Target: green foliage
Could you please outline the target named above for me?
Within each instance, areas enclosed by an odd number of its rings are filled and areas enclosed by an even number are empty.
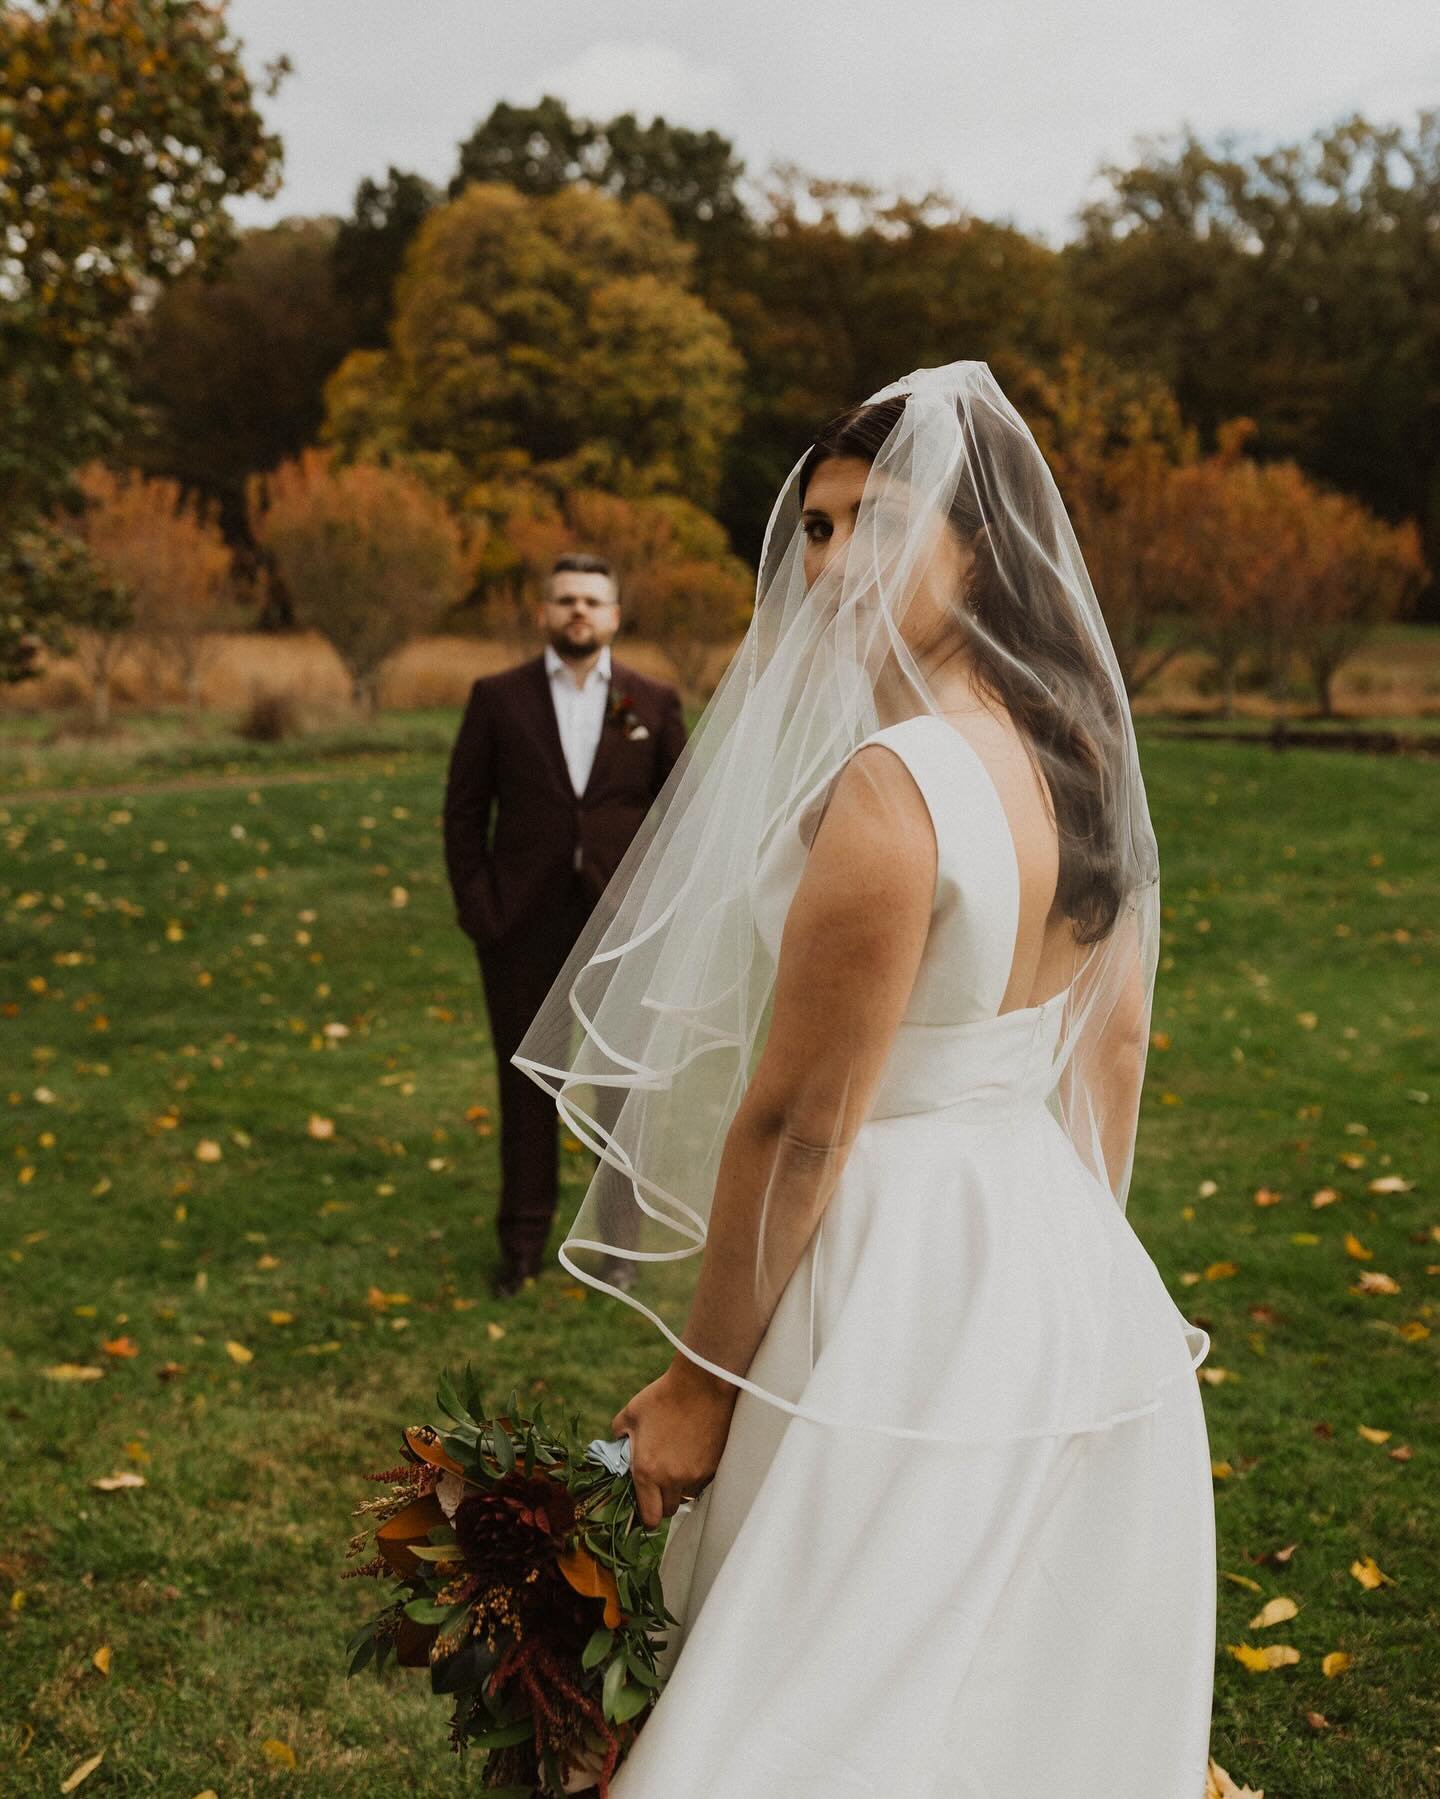
[[[350,297],[337,284],[334,228],[326,221],[292,220],[271,228],[244,232],[220,269],[186,273],[158,297],[136,339],[131,386],[141,416],[124,443],[127,458],[149,473],[172,477],[218,501],[231,536],[244,533],[244,485],[251,472],[268,470],[316,440],[324,415],[324,382],[359,339]]]
[[[517,107],[501,101],[460,147],[458,169],[449,189],[453,199],[471,182],[505,182],[530,195],[548,195],[577,184],[589,184],[622,200],[644,194],[664,206],[677,232],[712,255],[745,231],[749,223],[738,189],[744,172],[730,142],[716,131],[695,131],[656,117],[644,126],[629,112],[603,124],[573,117],[563,101],[547,95],[535,106]]]
[[[1099,311],[1096,339],[1126,361],[1153,368],[1173,387],[1187,416],[1209,436],[1231,416],[1255,418],[1260,455],[1293,457],[1310,475],[1363,497],[1385,516],[1421,519],[1431,566],[1440,566],[1440,398],[1432,373],[1440,360],[1440,314],[1434,305],[1434,222],[1440,201],[1440,111],[1427,111],[1408,129],[1352,118],[1306,141],[1251,155],[1207,146],[1188,133],[1154,148],[1130,166],[1105,169],[1109,191],[1085,211],[1081,238],[1065,254],[1076,292]]]
[[[246,192],[272,193],[278,178],[279,142],[265,132],[223,10],[194,0],[41,0],[0,8],[0,480],[0,543],[33,526],[62,497],[69,471],[110,443],[126,413],[122,336],[139,294],[213,258],[230,239],[225,200]],[[31,590],[9,579],[0,593],[0,668],[12,672],[25,659],[16,646],[43,615]],[[0,575],[14,568],[13,552],[0,565]]]
[[[421,222],[441,196],[425,178],[391,166],[383,184],[366,177],[358,184],[350,217],[340,223],[332,249],[334,281],[353,318],[356,344],[362,348],[383,348],[387,341],[396,281],[410,243]]]
[[[722,322],[686,288],[692,252],[674,235],[662,210],[647,198],[621,202],[588,189],[571,188],[533,199],[506,186],[476,184],[426,218],[413,243],[397,291],[392,350],[356,353],[330,383],[327,435],[347,460],[419,456],[457,488],[530,465],[556,482],[602,483],[626,492],[677,491],[703,502],[715,484],[721,451],[734,425],[739,363]]]

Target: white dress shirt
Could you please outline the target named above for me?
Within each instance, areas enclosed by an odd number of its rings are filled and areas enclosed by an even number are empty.
[[[603,727],[611,675],[611,657],[609,647],[604,648],[582,684],[577,687],[565,662],[553,648],[546,645],[545,664],[562,747],[576,797],[584,793],[590,775]]]

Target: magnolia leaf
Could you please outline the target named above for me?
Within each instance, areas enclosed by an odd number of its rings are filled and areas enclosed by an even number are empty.
[[[1280,1596],[1268,1601],[1257,1615],[1250,1620],[1249,1628],[1255,1629],[1267,1628],[1295,1617],[1299,1608],[1292,1598]]]

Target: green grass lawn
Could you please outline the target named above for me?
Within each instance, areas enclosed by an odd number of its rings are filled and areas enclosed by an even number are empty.
[[[445,1710],[410,1676],[345,1683],[340,1645],[374,1598],[337,1579],[362,1471],[393,1464],[397,1427],[432,1416],[433,1375],[446,1360],[475,1359],[497,1396],[513,1385],[557,1395],[597,1428],[663,1358],[643,1323],[554,1273],[519,1301],[491,1301],[496,1139],[467,1110],[493,1104],[494,1076],[472,955],[453,927],[437,836],[444,732],[425,723],[372,754],[354,742],[186,762],[184,748],[109,777],[127,791],[2,804],[0,1047],[0,1430],[6,1469],[0,1520],[0,1793],[54,1792],[74,1766],[105,1749],[84,1793],[448,1794],[465,1780],[445,1747]],[[1233,1775],[1277,1799],[1384,1799],[1440,1792],[1440,1316],[1436,1039],[1437,771],[1423,763],[1156,741],[1145,752],[1166,875],[1166,937],[1132,1219],[1178,1298],[1215,1336],[1205,1394],[1216,1461],[1222,1580],[1214,1753]],[[1223,1646],[1277,1640],[1300,1651],[1297,1666],[1251,1674]],[[1294,1598],[1299,1616],[1266,1630],[1247,1622],[1273,1596]],[[30,762],[31,787],[96,780],[81,770]],[[1368,1555],[1395,1583],[1366,1591],[1347,1570]],[[64,1364],[104,1369],[98,1381],[58,1382],[44,1372]],[[91,1483],[121,1471],[143,1475],[145,1487],[104,1493]],[[578,1199],[588,1159],[567,1151],[567,1194]],[[1356,1293],[1361,1273],[1389,1275],[1398,1292]],[[1330,1651],[1354,1658],[1334,1679],[1320,1669]],[[1259,1559],[1294,1542],[1284,1566]]]

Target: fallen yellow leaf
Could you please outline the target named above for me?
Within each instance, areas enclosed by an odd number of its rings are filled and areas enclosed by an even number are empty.
[[[1235,1262],[1226,1260],[1210,1264],[1204,1271],[1204,1278],[1208,1281],[1214,1281],[1230,1278],[1239,1272],[1238,1266]]]
[[[1356,1560],[1350,1565],[1349,1572],[1366,1590],[1374,1590],[1382,1586],[1395,1584],[1393,1578],[1382,1572],[1372,1557],[1366,1556]]]
[[[1409,1320],[1399,1326],[1399,1334],[1405,1341],[1412,1342],[1422,1341],[1428,1338],[1431,1333],[1430,1327],[1417,1320]]]
[[[106,1644],[97,1649],[92,1659],[93,1666],[103,1675],[108,1677],[111,1671],[112,1661],[112,1651],[110,1646]]]
[[[99,1477],[89,1484],[98,1491],[107,1492],[143,1488],[147,1484],[144,1476],[129,1470],[118,1472],[108,1477]]]
[[[62,1795],[73,1792],[100,1766],[104,1759],[106,1751],[102,1750],[77,1766],[61,1784],[59,1791]]]
[[[486,1324],[487,1335],[490,1341],[497,1342],[503,1339],[506,1333],[504,1325],[492,1320]]]
[[[307,1122],[307,1134],[313,1139],[319,1141],[326,1141],[332,1139],[335,1133],[335,1126],[333,1120],[319,1115],[311,1114]]]
[[[1266,1799],[1263,1790],[1237,1786],[1228,1773],[1212,1759],[1209,1763],[1204,1799]]]
[[[1366,1261],[1373,1259],[1373,1252],[1364,1245],[1353,1232],[1346,1232],[1344,1239],[1344,1246],[1346,1254],[1355,1260]]]
[[[1298,1651],[1287,1645],[1269,1645],[1263,1648],[1258,1648],[1245,1644],[1227,1645],[1230,1654],[1251,1672],[1265,1672],[1298,1663],[1300,1656]]]
[[[232,1340],[225,1343],[226,1352],[232,1362],[242,1366],[251,1363],[254,1358],[253,1352],[241,1343]]]
[[[285,1326],[294,1322],[294,1315],[288,1311],[278,1310],[272,1310],[267,1313],[269,1324],[276,1326]]]
[[[1374,1445],[1381,1445],[1388,1441],[1393,1433],[1389,1430],[1362,1426],[1357,1426],[1358,1434],[1367,1442]]]
[[[1362,1294],[1393,1295],[1400,1291],[1399,1283],[1393,1277],[1381,1272],[1367,1269],[1361,1272],[1357,1282],[1351,1291]]]
[[[1292,1597],[1278,1596],[1268,1601],[1257,1615],[1250,1620],[1249,1628],[1254,1629],[1268,1628],[1278,1623],[1292,1619],[1298,1614],[1298,1606]]]
[[[202,1140],[196,1145],[195,1154],[195,1159],[201,1162],[210,1164],[217,1163],[222,1159],[223,1153],[222,1146],[215,1140]]]
[[[275,1765],[293,1769],[297,1766],[297,1759],[294,1751],[285,1741],[271,1738],[263,1741],[260,1749],[265,1758]]]
[[[1392,1175],[1379,1178],[1368,1183],[1368,1191],[1378,1195],[1383,1195],[1410,1192],[1415,1184],[1397,1175]]]
[[[115,1359],[132,1359],[139,1356],[139,1348],[130,1336],[121,1336],[101,1343],[102,1353]]]
[[[1260,1583],[1253,1578],[1228,1571],[1222,1571],[1223,1578],[1242,1588],[1256,1592],[1262,1591]]]
[[[1337,1202],[1341,1197],[1338,1191],[1332,1187],[1322,1187],[1311,1196],[1311,1204],[1313,1209],[1321,1209]]]
[[[1321,1664],[1323,1675],[1327,1678],[1332,1678],[1349,1670],[1353,1665],[1353,1657],[1348,1653],[1336,1651],[1325,1654]]]
[[[98,1380],[103,1377],[104,1370],[100,1367],[67,1363],[62,1363],[41,1368],[41,1373],[44,1378],[61,1383],[86,1382]]]

